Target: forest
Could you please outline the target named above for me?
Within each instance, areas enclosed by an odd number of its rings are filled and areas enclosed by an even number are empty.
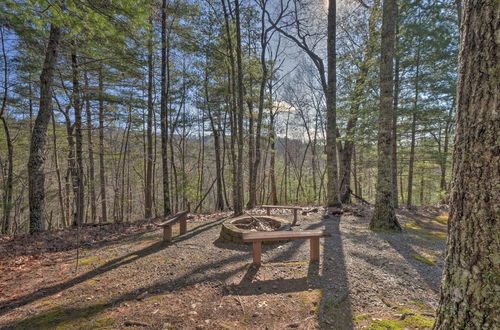
[[[500,325],[498,314],[498,254],[499,182],[498,113],[500,4],[489,0],[74,0],[4,0],[0,5],[0,263],[1,275],[0,326],[13,329],[90,328],[280,329],[284,328],[367,329],[493,329]],[[238,236],[254,248],[226,240],[234,223],[253,229]],[[309,244],[296,241],[314,232],[310,242],[310,263],[303,265]],[[264,266],[260,266],[261,243],[266,237],[279,243],[263,246]],[[172,240],[172,224],[180,224],[179,237]],[[128,289],[113,289],[114,278]],[[220,309],[207,308],[215,298]],[[279,241],[280,230],[291,243]],[[28,308],[36,309],[38,314],[29,316]],[[416,278],[415,287],[403,287]],[[156,273],[167,272],[162,281]],[[253,264],[246,253],[252,250]]]

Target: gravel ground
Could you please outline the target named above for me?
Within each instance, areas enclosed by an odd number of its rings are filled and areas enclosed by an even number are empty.
[[[322,240],[320,263],[309,264],[309,244],[306,240],[263,246],[263,265],[258,268],[251,266],[251,246],[219,242],[220,224],[228,214],[220,213],[207,216],[197,216],[188,224],[188,232],[167,245],[161,243],[161,232],[151,225],[144,223],[139,227],[111,240],[100,237],[80,251],[78,268],[75,272],[76,252],[73,246],[47,251],[37,255],[35,249],[24,247],[25,252],[3,256],[0,262],[4,267],[0,276],[0,327],[23,329],[89,329],[99,328],[140,329],[281,329],[285,328],[316,329],[383,329],[426,328],[432,325],[434,311],[437,306],[447,220],[444,210],[433,208],[397,211],[404,229],[402,233],[371,232],[368,228],[371,208],[358,206],[349,208],[341,215],[328,216],[323,208],[306,208],[306,215],[299,216],[299,226],[292,229],[324,229],[333,236]],[[15,240],[0,243],[0,248],[11,247],[17,244]],[[292,218],[288,211],[275,211],[273,215]],[[24,245],[35,244],[36,240],[21,240]],[[260,210],[251,214],[264,214]]]

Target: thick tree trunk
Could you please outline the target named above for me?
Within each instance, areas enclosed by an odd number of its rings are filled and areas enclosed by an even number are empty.
[[[104,152],[105,154],[104,145],[104,92],[103,79],[102,66],[99,70],[99,174],[100,184],[101,206],[101,215],[100,222],[107,222],[107,209],[106,190],[105,169]]]
[[[500,3],[492,1],[468,0],[464,2],[461,25],[461,43],[457,95],[457,121],[453,161],[453,178],[451,192],[450,212],[447,247],[447,255],[435,329],[498,329],[500,322],[498,311],[499,302],[498,289],[498,281],[500,274],[498,263],[498,254],[500,247],[498,231],[499,225],[498,208],[500,204],[500,196],[498,189],[500,182],[500,155],[498,147],[500,124],[498,113],[500,95],[498,85],[500,79],[498,68],[499,59],[498,28],[500,24]]]
[[[393,112],[393,80],[394,76],[393,67],[396,13],[396,0],[384,0],[383,7],[380,70],[380,104],[379,121],[378,144],[378,163],[377,186],[375,208],[370,224],[370,228],[374,230],[395,230],[400,231],[401,229],[396,217],[394,209],[392,193],[391,143]]]
[[[52,113],[52,92],[53,74],[57,58],[57,52],[61,36],[61,29],[51,24],[49,39],[45,55],[44,63],[40,79],[40,100],[39,111],[32,132],[30,147],[30,154],[28,163],[29,197],[30,219],[29,223],[30,227],[30,233],[40,232],[44,230],[44,209],[45,195],[44,154],[48,124]]]
[[[328,15],[328,38],[327,42],[328,64],[328,79],[326,100],[327,108],[327,143],[326,147],[327,159],[327,206],[332,207],[338,207],[341,205],[339,193],[337,160],[336,121],[336,40],[336,0],[329,0]]]
[[[397,161],[397,121],[399,101],[399,96],[400,88],[399,84],[400,78],[400,61],[397,49],[399,29],[399,23],[397,18],[396,20],[396,26],[395,49],[395,64],[394,87],[394,102],[393,117],[391,142],[392,158],[391,166],[392,168],[392,191],[394,207],[396,210],[399,206],[398,195],[398,187],[397,176],[398,172]],[[396,2],[396,7],[397,17],[399,16],[398,4]]]

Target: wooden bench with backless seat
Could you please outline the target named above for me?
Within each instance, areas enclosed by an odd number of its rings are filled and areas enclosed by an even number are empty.
[[[320,243],[319,239],[323,237],[331,237],[331,235],[326,233],[322,230],[305,230],[303,231],[286,231],[264,232],[257,232],[243,233],[243,242],[248,243],[252,242],[253,246],[252,252],[253,254],[253,262],[256,266],[261,264],[262,245],[262,241],[274,241],[295,240],[310,239],[310,262],[319,261],[320,251]]]
[[[180,235],[186,234],[187,228],[188,211],[184,211],[178,213],[169,219],[161,223],[157,224],[158,226],[163,228],[163,242],[170,242],[172,239],[172,226],[176,224],[177,223],[179,223],[180,230]]]
[[[270,213],[271,209],[289,209],[293,211],[293,219],[292,226],[296,225],[296,223],[298,219],[298,211],[302,210],[302,208],[300,207],[292,206],[272,205],[261,205],[260,207],[264,209],[266,209],[267,215],[270,216]]]

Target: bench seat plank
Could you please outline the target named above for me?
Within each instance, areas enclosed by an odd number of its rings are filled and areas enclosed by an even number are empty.
[[[186,217],[188,213],[188,211],[184,211],[184,212],[177,213],[176,215],[169,219],[163,222],[158,224],[158,226],[162,227],[167,226],[171,226]]]
[[[269,208],[274,209],[272,208],[279,209],[288,209],[301,210],[302,208],[303,207],[292,206],[274,205],[261,205],[261,208]]]
[[[244,242],[262,241],[285,240],[307,239],[314,238],[327,237],[331,237],[331,235],[326,233],[322,230],[305,230],[303,231],[285,231],[263,232],[259,232],[243,233],[243,238],[242,236]]]

